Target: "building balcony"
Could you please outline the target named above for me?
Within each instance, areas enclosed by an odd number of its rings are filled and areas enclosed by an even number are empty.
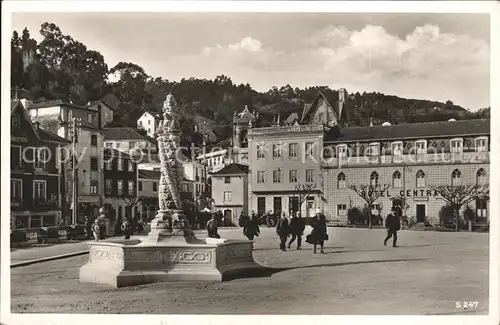
[[[308,132],[312,132],[323,131],[323,125],[319,124],[315,124],[311,125],[304,125],[282,126],[278,126],[266,127],[250,129],[248,130],[249,135],[259,135],[270,134],[287,133]]]
[[[388,155],[376,156],[366,156],[337,158],[324,158],[321,163],[321,167],[326,168],[360,167],[370,166],[399,165],[432,164],[445,164],[488,163],[490,162],[490,152],[463,152],[461,153],[447,153],[425,154],[417,154],[393,156]]]
[[[36,198],[32,200],[25,199],[21,198],[11,198],[11,210],[20,210],[41,211],[52,210],[56,209],[60,209],[61,207],[58,200],[50,200],[42,198]]]

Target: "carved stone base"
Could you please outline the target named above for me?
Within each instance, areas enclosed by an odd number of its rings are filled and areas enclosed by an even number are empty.
[[[89,243],[90,250],[88,263],[80,268],[79,278],[81,282],[98,283],[118,287],[168,281],[222,281],[240,273],[260,269],[260,265],[253,261],[253,243],[249,241],[234,241],[230,240],[208,241],[209,243],[200,240],[197,244],[186,243],[180,236],[170,236],[170,241],[161,241],[155,244],[148,242],[125,242],[121,243],[101,242]]]

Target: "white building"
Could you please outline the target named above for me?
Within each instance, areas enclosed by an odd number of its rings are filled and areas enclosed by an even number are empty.
[[[152,153],[156,152],[157,148],[157,144],[155,142],[148,139],[144,136],[140,134],[134,129],[130,127],[114,127],[110,128],[105,128],[103,131],[105,139],[104,140],[104,144],[106,148],[112,148],[125,153],[133,155],[140,151],[146,153]]]
[[[146,130],[148,136],[152,137],[153,138],[155,134],[156,129],[159,127],[160,123],[163,119],[161,113],[157,112],[149,111],[145,111],[139,118],[137,121],[137,128]]]

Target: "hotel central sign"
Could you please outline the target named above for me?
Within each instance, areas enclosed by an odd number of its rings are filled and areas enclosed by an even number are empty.
[[[387,198],[396,197],[434,197],[439,196],[438,192],[434,190],[423,190],[425,189],[417,190],[411,190],[407,189],[409,190],[401,190],[398,192],[394,191],[391,196],[391,192],[389,190],[385,191],[380,191],[379,193],[379,197],[389,197]],[[369,196],[371,197],[372,192],[368,192]]]

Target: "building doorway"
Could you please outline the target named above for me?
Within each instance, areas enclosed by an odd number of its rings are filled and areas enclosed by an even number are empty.
[[[476,201],[476,222],[480,223],[487,222],[488,217],[487,204],[487,200],[483,198],[477,198]]]
[[[258,197],[257,200],[257,214],[260,216],[264,215],[266,212],[266,198],[264,197]]]
[[[280,216],[282,211],[282,198],[280,197],[274,197],[273,200],[273,210],[274,214]]]
[[[289,197],[289,212],[291,215],[294,214],[299,211],[299,198],[297,197]]]
[[[224,222],[223,224],[225,225],[229,223],[230,221],[231,223],[233,222],[232,217],[232,211],[233,210],[228,209],[224,210],[223,214],[224,218]]]
[[[307,197],[306,210],[306,216],[309,217],[313,217],[314,215],[314,197]]]
[[[426,206],[423,204],[417,204],[416,207],[416,216],[417,222],[425,222],[426,210]]]

